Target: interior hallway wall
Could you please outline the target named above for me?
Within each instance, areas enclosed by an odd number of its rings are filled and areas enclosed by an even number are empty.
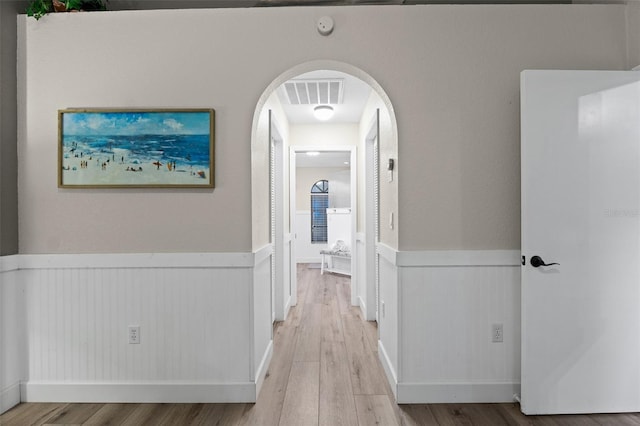
[[[397,120],[397,145],[381,135],[381,165],[389,158],[397,158],[395,181],[381,186],[381,224],[387,224],[390,213],[395,213],[395,227],[382,226],[381,296],[387,307],[380,323],[381,349],[392,383],[403,385],[399,394],[419,397],[463,381],[473,389],[479,380],[511,392],[518,382],[519,339],[506,331],[518,327],[517,275],[494,270],[472,283],[464,273],[469,264],[455,264],[440,275],[432,272],[442,266],[429,251],[462,251],[478,251],[519,249],[519,72],[527,68],[625,69],[628,60],[625,5],[468,6],[328,7],[116,12],[52,15],[41,21],[19,19],[19,56],[20,130],[19,151],[20,253],[70,253],[74,259],[85,253],[169,252],[181,267],[180,252],[195,252],[193,262],[201,252],[223,252],[214,257],[227,269],[229,251],[240,257],[269,243],[268,156],[251,148],[251,124],[259,96],[273,80],[291,68],[321,58],[355,66],[377,81],[391,100]],[[150,190],[61,190],[57,188],[57,109],[69,107],[212,107],[216,109],[216,189],[212,191]],[[246,268],[255,268],[253,261],[242,261],[243,286],[214,273],[204,275],[211,288],[194,287],[189,296],[237,303],[237,290],[263,294],[269,279],[268,268],[261,262],[259,282]],[[243,373],[232,379],[251,385],[266,338],[251,338],[255,321],[269,325],[269,320],[256,319],[236,335],[254,349],[239,348]],[[46,257],[38,273],[28,274],[27,291],[36,295],[39,286],[67,286],[83,270],[49,273]],[[84,338],[67,323],[40,322],[36,327],[54,327],[55,334],[34,329],[27,333],[43,348],[55,343],[54,334]],[[84,295],[71,284],[71,294],[50,304],[28,299],[25,310],[45,317],[63,312],[64,304]],[[461,291],[472,285],[483,291],[501,277],[505,278],[487,300],[457,297],[448,284],[453,280]],[[499,347],[474,344],[488,336],[488,321],[505,322],[505,343]],[[124,330],[113,320],[88,311],[86,320],[116,331],[104,345],[119,345]],[[424,310],[423,301],[452,305],[473,315],[451,322],[448,314]],[[94,274],[89,282],[125,300],[128,288]],[[332,15],[337,27],[329,38],[318,35],[314,23],[322,15]],[[46,361],[48,352],[29,346],[24,358]],[[174,312],[188,323],[199,313],[179,305]],[[165,322],[172,317],[155,300],[144,296]],[[482,376],[462,369],[473,359],[481,360]],[[446,334],[428,333],[430,324],[453,324]],[[126,275],[138,256],[130,255],[118,272]],[[73,49],[58,49],[59,39],[76,39]],[[199,348],[199,338],[186,336],[185,346]],[[207,359],[211,365],[228,368],[222,357]],[[100,256],[89,258],[91,269],[101,269]],[[51,69],[66,77],[51,85]],[[259,164],[255,177],[264,180],[252,185],[252,164]],[[225,337],[211,329],[209,343]],[[411,360],[422,360],[433,368],[426,370]],[[269,307],[253,310],[266,318]],[[507,268],[517,270],[508,253]],[[171,341],[157,350],[171,351]],[[446,354],[456,354],[455,366]],[[132,312],[137,316],[145,313],[136,307]],[[435,344],[442,352],[428,352]],[[143,284],[156,289],[151,279]],[[261,196],[253,203],[252,192]]]
[[[18,250],[18,195],[17,172],[17,77],[16,73],[17,55],[16,21],[17,13],[23,12],[27,1],[9,1],[0,1],[0,256],[15,254]]]
[[[398,167],[399,197],[398,227],[381,239],[404,249],[518,248],[519,244],[518,72],[531,67],[621,69],[626,65],[625,7],[621,5],[474,6],[435,6],[241,9],[117,12],[47,16],[46,21],[24,20],[20,31],[27,73],[20,76],[25,94],[24,122],[27,126],[20,145],[20,241],[23,252],[241,251],[251,249],[250,125],[257,98],[273,79],[291,66],[319,57],[328,57],[360,67],[380,82],[394,104],[400,139]],[[72,106],[107,107],[213,107],[217,109],[215,191],[59,191],[56,187],[56,109]],[[330,37],[319,36],[312,22],[325,13],[336,19],[336,29]],[[74,49],[56,50],[55,41],[79,33],[93,35],[76,41]],[[51,85],[48,69],[55,69],[73,84]],[[390,52],[382,61],[379,52]],[[162,31],[169,26],[177,31]]]

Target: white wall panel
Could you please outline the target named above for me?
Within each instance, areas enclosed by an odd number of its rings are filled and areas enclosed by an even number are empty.
[[[497,382],[520,382],[520,304],[519,267],[464,267],[454,268],[441,267],[437,268],[401,268],[403,320],[403,374],[412,381],[436,383]],[[491,326],[496,323],[504,324],[504,343],[491,343]]]
[[[379,355],[397,399],[401,403],[502,402],[510,402],[520,388],[520,270],[518,253],[513,251],[483,251],[415,252],[397,251],[383,244],[378,244],[380,276],[380,301],[381,305],[379,327]],[[492,324],[503,324],[503,342],[492,343]]]
[[[197,269],[135,269],[33,270],[23,271],[28,319],[29,381],[122,381],[135,380],[248,381],[249,298],[250,270],[218,268],[213,270]],[[140,345],[128,345],[128,325],[140,325]]]
[[[352,265],[352,268],[357,268],[355,288],[357,301],[363,316],[363,318],[367,318],[367,314],[366,310],[369,308],[366,303],[367,299],[367,286],[366,261],[366,254],[365,235],[358,232],[356,239],[356,246],[355,250],[356,254],[356,258],[361,260],[356,265]]]
[[[24,376],[25,340],[25,317],[23,291],[16,266],[9,257],[0,258],[0,414],[20,402],[20,382]]]
[[[402,309],[398,304],[398,272],[395,260],[396,251],[383,244],[378,244],[378,249],[380,284],[380,311],[378,327],[379,329],[379,346],[382,350],[378,352],[386,372],[394,393],[396,392],[396,383],[401,380],[399,361],[399,341],[400,337],[399,310]]]
[[[520,374],[520,269],[517,253],[478,251],[475,255],[470,251],[458,252],[453,251],[443,258],[441,253],[415,252],[403,252],[398,255],[400,265],[410,259],[413,265],[419,264],[418,258],[424,257],[424,266],[399,266],[400,281],[401,339],[400,348],[401,381],[397,398],[402,402],[496,402],[511,401],[515,392],[519,392]],[[503,324],[504,342],[492,342],[492,324]],[[437,258],[442,258],[442,265],[434,264]],[[491,266],[486,266],[487,259],[491,259]]]
[[[259,251],[260,255],[256,259],[255,267],[253,271],[252,304],[251,314],[253,319],[253,340],[252,344],[253,348],[253,355],[250,381],[255,381],[262,378],[266,372],[272,349],[271,343],[272,343],[271,281],[272,276],[271,271],[271,264],[272,246],[269,245]]]
[[[155,266],[133,267],[127,255],[107,255],[100,267],[90,268],[88,259],[77,259],[81,267],[69,267],[69,258],[56,256],[29,256],[24,258],[24,269],[18,271],[25,290],[26,342],[23,400],[33,401],[60,400],[83,401],[170,401],[235,402],[256,400],[255,369],[268,367],[271,344],[270,323],[270,246],[256,254],[232,253],[217,254],[197,255],[189,262],[188,255],[178,254],[175,263],[166,262],[171,256],[161,257]],[[140,344],[128,344],[128,328],[131,324],[140,326]],[[202,262],[218,266],[202,266]]]

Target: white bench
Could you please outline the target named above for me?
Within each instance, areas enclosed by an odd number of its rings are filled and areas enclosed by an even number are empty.
[[[324,274],[324,271],[351,276],[351,251],[322,250],[319,252],[322,256],[321,269],[321,275]]]

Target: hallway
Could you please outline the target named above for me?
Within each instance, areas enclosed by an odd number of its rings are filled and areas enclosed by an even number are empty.
[[[319,275],[321,270],[298,264],[298,305],[291,310],[287,321],[275,324],[274,333],[274,354],[257,403],[253,404],[59,404],[34,403],[22,404],[0,416],[0,426],[49,425],[208,425],[302,426],[307,425],[339,426],[343,425],[380,426],[477,425],[487,426],[508,425],[587,425],[640,425],[640,414],[540,416],[524,417],[516,404],[460,404],[396,405],[377,355],[377,330],[373,324],[362,320],[358,308],[349,306],[350,279],[332,274]]]
[[[377,357],[377,329],[372,322],[361,321],[359,308],[350,306],[350,279],[339,275],[330,274],[320,275],[320,270],[298,264],[298,305],[291,310],[288,320],[277,325],[274,334],[274,357],[258,401],[253,409],[251,424],[262,425],[272,424],[289,425],[392,425],[396,422],[392,395]],[[281,414],[274,412],[281,406]],[[262,408],[271,406],[271,411]]]

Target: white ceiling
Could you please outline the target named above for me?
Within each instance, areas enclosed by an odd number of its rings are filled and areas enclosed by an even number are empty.
[[[560,4],[583,3],[623,3],[634,2],[639,0],[110,0],[108,4],[108,10],[116,10],[137,9],[141,10],[150,9],[174,9],[197,8],[234,8],[288,6],[345,6],[368,5],[403,5],[407,6],[416,5],[451,4]]]
[[[314,167],[324,168],[325,167],[337,167],[346,168],[350,167],[348,163],[350,159],[350,152],[346,151],[339,152],[333,151],[327,151],[323,152],[319,152],[319,154],[314,156],[310,156],[305,153],[296,153],[296,167],[301,167],[305,168]]]
[[[343,79],[343,100],[342,104],[336,105],[332,105],[334,109],[334,116],[326,123],[358,123],[371,92],[371,87],[361,80],[348,74],[336,71],[320,70],[299,75],[292,80],[302,80]],[[283,86],[277,88],[278,98],[288,119],[291,124],[317,124],[321,123],[313,116],[313,109],[315,105],[290,105]]]
[[[299,75],[293,80],[343,79],[343,89],[342,104],[332,105],[334,109],[334,115],[330,120],[323,122],[317,120],[313,115],[313,105],[290,105],[283,85],[277,89],[278,97],[290,124],[315,124],[358,123],[361,118],[363,111],[372,90],[368,84],[357,78],[342,72],[326,70],[319,70]],[[296,167],[349,167],[350,152],[321,152],[317,155],[310,156],[305,153],[298,153],[296,157]]]

